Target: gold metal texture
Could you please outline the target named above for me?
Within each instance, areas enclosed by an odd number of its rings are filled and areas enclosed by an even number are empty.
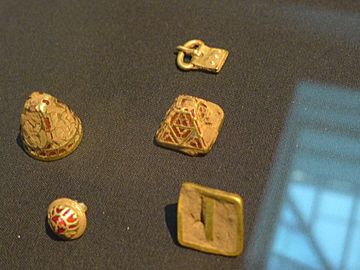
[[[20,121],[20,131],[23,145],[25,150],[31,157],[45,161],[57,160],[65,157],[74,151],[78,146],[82,140],[83,132],[81,121],[78,117],[68,106],[49,94],[41,92],[33,92],[25,102]]]
[[[185,153],[191,156],[195,156],[208,153],[211,149],[217,138],[222,126],[224,118],[224,113],[220,106],[211,102],[195,97],[187,95],[179,95],[176,99],[166,114],[159,128],[156,133],[155,138],[156,142],[160,145],[169,148]]]
[[[218,48],[212,48],[208,46],[201,40],[195,39],[187,42],[183,45],[177,46],[178,53],[177,58],[177,64],[180,69],[188,71],[189,70],[202,70],[215,73],[219,73],[225,62],[227,58],[229,53],[227,50]],[[185,55],[191,56],[190,62],[185,62]]]
[[[204,252],[229,256],[237,256],[241,254],[243,250],[244,235],[243,207],[242,198],[236,194],[206,187],[196,184],[187,182],[182,184],[179,197],[177,215],[177,234],[179,243],[184,246]]]
[[[83,203],[79,203],[71,199],[65,198],[60,198],[55,200],[49,205],[48,210],[48,214],[47,216],[49,225],[54,234],[65,240],[73,240],[78,238],[82,236],[86,228],[87,222],[86,216],[87,206]]]

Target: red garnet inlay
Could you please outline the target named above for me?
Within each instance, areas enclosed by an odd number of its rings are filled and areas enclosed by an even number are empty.
[[[173,130],[176,136],[176,137],[180,137],[180,134],[177,128],[175,127],[174,126]]]
[[[58,221],[59,225],[60,225],[64,227],[66,226],[66,225],[65,221],[61,218],[59,218],[59,223]]]
[[[66,229],[62,228],[58,228],[57,233],[59,234],[63,234],[64,233]]]
[[[179,120],[178,119],[178,115],[180,114],[176,113],[172,116],[172,117],[170,122],[173,123],[174,123],[175,119],[176,120],[176,124]]]
[[[51,127],[50,121],[49,118],[45,117],[47,118],[44,118],[45,128],[49,130]]]
[[[72,216],[75,214],[72,214],[67,220],[67,221],[72,223],[76,221],[76,219]]]
[[[42,102],[48,105],[51,103],[47,100],[43,100]]]
[[[188,121],[188,123],[192,128],[193,126],[193,124],[191,116],[188,114],[187,113],[186,117]]]
[[[203,146],[202,145],[199,139],[194,137],[189,143],[192,147],[196,148],[200,148],[199,149]]]
[[[53,218],[52,216],[52,220],[54,223],[58,223],[57,222],[59,218],[58,216],[54,216]]]
[[[56,233],[61,234],[63,234],[66,230],[66,224],[64,220],[60,217],[59,216],[55,216],[51,218],[51,220],[55,225],[56,223],[55,229],[56,227]]]

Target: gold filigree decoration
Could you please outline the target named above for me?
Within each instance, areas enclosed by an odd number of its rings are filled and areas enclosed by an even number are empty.
[[[202,99],[187,95],[179,95],[173,104],[167,112],[165,117],[158,130],[155,137],[156,141],[159,145],[177,150],[193,156],[208,153],[215,142],[222,125],[224,116],[223,110],[218,105]]]
[[[60,159],[68,155],[74,151],[80,143],[82,138],[83,132],[81,121],[76,115],[68,106],[49,94],[41,92],[33,92],[28,98],[25,103],[20,122],[22,142],[27,153],[34,158],[47,161]]]

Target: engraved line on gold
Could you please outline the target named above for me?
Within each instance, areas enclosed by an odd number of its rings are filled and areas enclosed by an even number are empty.
[[[204,197],[202,198],[201,217],[201,221],[204,225],[205,234],[206,238],[208,241],[212,241],[213,239],[213,225],[214,209],[215,201],[209,198]]]

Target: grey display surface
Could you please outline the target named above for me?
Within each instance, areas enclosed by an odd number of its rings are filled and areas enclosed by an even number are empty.
[[[269,1],[225,1],[221,2],[151,1],[6,1],[0,1],[0,151],[0,214],[2,222],[0,232],[0,269],[244,269],[248,246],[262,239],[252,239],[257,214],[260,207],[279,140],[296,85],[304,80],[337,85],[353,89],[360,89],[359,48],[360,8],[354,4],[339,4],[336,0],[314,5],[309,1],[286,1],[281,4],[274,4]],[[244,199],[245,217],[245,250],[242,256],[231,258],[211,255],[180,247],[174,240],[176,218],[175,207],[180,187],[185,180],[239,194]],[[47,163],[35,160],[26,155],[18,144],[19,119],[25,99],[33,90],[42,90],[57,97],[69,105],[83,121],[84,137],[78,149],[66,159]],[[154,135],[167,109],[178,94],[191,94],[219,104],[225,111],[225,121],[218,140],[209,154],[203,157],[194,158],[156,146],[153,142]],[[68,197],[84,202],[88,207],[88,228],[83,238],[70,242],[56,241],[46,232],[45,221],[48,204],[57,197]],[[181,72],[175,65],[175,47],[193,38],[202,39],[210,46],[228,49],[230,54],[220,74],[216,75],[199,72]]]

